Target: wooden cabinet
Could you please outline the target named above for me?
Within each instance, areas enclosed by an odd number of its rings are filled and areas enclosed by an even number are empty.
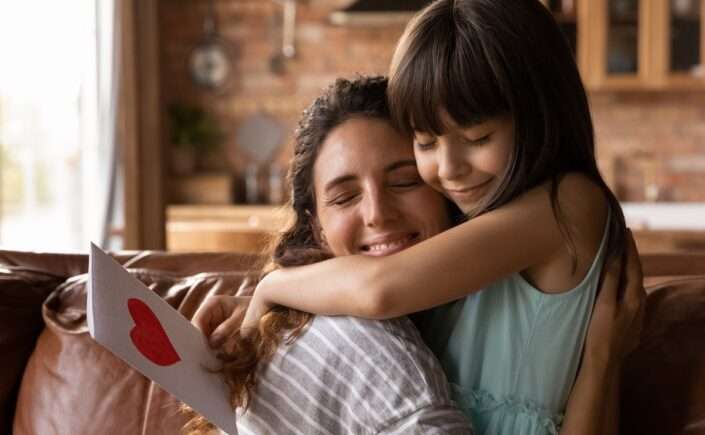
[[[705,30],[705,0],[545,0],[575,51],[576,59],[584,82],[589,91],[615,90],[705,90]]]
[[[649,82],[652,50],[651,43],[653,21],[650,16],[652,0],[591,0],[582,2],[579,16],[586,31],[581,34],[581,49],[580,66],[584,81],[589,89],[624,89],[641,88],[647,86]]]

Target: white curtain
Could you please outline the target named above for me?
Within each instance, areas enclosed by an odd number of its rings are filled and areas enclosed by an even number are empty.
[[[98,161],[96,167],[99,172],[97,179],[102,181],[95,187],[99,190],[95,193],[102,206],[101,212],[98,216],[96,240],[105,249],[119,249],[121,244],[111,237],[111,231],[120,226],[122,214],[121,190],[119,186],[119,151],[117,131],[119,107],[119,97],[121,46],[121,13],[116,0],[96,0],[97,40],[97,65],[98,141]]]

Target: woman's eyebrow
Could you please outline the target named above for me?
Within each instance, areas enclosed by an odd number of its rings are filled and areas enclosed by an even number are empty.
[[[326,183],[324,190],[324,192],[327,192],[338,185],[343,184],[343,183],[355,180],[357,177],[354,175],[343,175],[335,178]]]

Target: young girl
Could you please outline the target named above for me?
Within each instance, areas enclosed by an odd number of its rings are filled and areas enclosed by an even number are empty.
[[[537,0],[437,0],[421,12],[407,27],[394,56],[388,94],[393,116],[402,130],[414,136],[414,152],[422,179],[460,206],[469,220],[441,234],[381,259],[361,254],[340,257],[312,265],[275,271],[258,284],[242,329],[256,325],[260,316],[276,304],[314,313],[386,319],[435,307],[427,333],[454,388],[454,398],[472,418],[479,434],[534,434],[557,433],[575,379],[604,260],[621,255],[625,238],[624,219],[618,203],[601,178],[595,162],[592,125],[587,100],[569,47],[549,12]],[[362,253],[408,245],[408,235],[388,234],[383,242],[358,247]],[[343,192],[335,205],[343,209],[357,200],[355,191]]]

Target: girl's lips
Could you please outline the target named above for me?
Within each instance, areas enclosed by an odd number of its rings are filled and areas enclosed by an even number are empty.
[[[483,189],[491,183],[493,179],[491,178],[477,185],[461,189],[445,189],[447,196],[449,196],[451,200],[458,202],[471,201],[477,200],[481,196]]]
[[[450,193],[455,193],[460,194],[467,193],[473,191],[474,191],[488,184],[492,181],[492,178],[489,178],[489,179],[479,184],[473,186],[461,188],[462,189],[444,189]]]

